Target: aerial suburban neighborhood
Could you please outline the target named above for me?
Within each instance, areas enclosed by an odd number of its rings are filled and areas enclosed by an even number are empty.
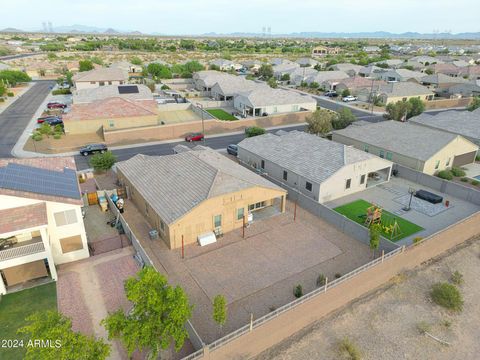
[[[41,5],[17,2],[1,5],[0,47],[0,359],[126,359],[218,360],[223,359],[382,359],[477,359],[480,352],[479,260],[480,252],[480,61],[479,4],[470,0],[396,4],[372,0],[356,4],[342,0],[334,3],[247,1],[228,9],[211,0],[172,2],[95,1],[75,2],[45,0]]]

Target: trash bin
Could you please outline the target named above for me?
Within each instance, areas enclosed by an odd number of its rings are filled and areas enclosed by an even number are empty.
[[[158,238],[158,231],[156,230],[150,230],[149,232],[149,236],[151,240],[159,239]]]

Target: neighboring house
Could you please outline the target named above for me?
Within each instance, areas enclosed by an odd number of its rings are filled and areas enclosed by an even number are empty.
[[[348,63],[339,63],[337,64],[332,65],[327,69],[333,70],[346,72],[349,76],[356,76],[358,73],[363,67],[364,66]]]
[[[56,265],[78,260],[89,257],[88,245],[81,210],[83,202],[76,173],[76,166],[73,157],[57,157],[53,158],[17,159],[0,159],[0,294],[4,294],[16,288],[16,286],[40,278],[57,279]]]
[[[99,100],[86,103],[73,104],[70,111],[63,116],[65,133],[70,134],[89,134],[98,133],[102,134],[104,131],[138,127],[159,125],[157,103],[153,100],[132,100],[120,97],[113,97]]]
[[[447,94],[452,97],[459,97],[459,96],[463,97],[480,96],[480,84],[478,80],[475,82],[470,82],[462,84],[453,85],[447,89]]]
[[[244,66],[243,67],[248,69],[252,72],[254,73],[258,72],[258,71],[263,64],[263,62],[256,60],[247,60],[240,63]]]
[[[391,70],[383,72],[376,73],[376,78],[389,82],[397,82],[414,81],[418,82],[426,75],[421,72],[412,71],[407,69],[394,69],[396,70]]]
[[[341,130],[333,131],[333,140],[346,145],[351,145],[357,148],[418,171],[433,175],[439,171],[456,166],[460,166],[473,163],[479,147],[461,136],[430,128],[391,120],[360,126],[350,126]]]
[[[310,84],[314,82],[318,84],[323,87],[324,87],[328,86],[327,81],[336,80],[341,81],[339,80],[345,79],[350,77],[348,74],[343,71],[320,71],[313,75],[309,76],[305,79],[306,84]]]
[[[298,86],[308,78],[308,77],[313,76],[319,73],[318,71],[311,67],[301,67],[296,69],[289,74],[290,79],[290,83],[295,85]]]
[[[369,53],[376,53],[381,51],[380,47],[376,46],[365,46],[364,48],[363,46],[363,51]]]
[[[475,80],[480,80],[480,65],[477,65],[473,66],[469,66],[461,68],[460,69],[458,76],[460,76],[466,79]]]
[[[230,77],[226,77],[218,79],[217,83],[211,87],[211,96],[217,100],[222,101],[228,101],[233,100],[234,96],[241,92],[244,92],[253,90],[256,88],[264,87],[268,87],[268,85],[261,83],[257,83],[251,80],[247,80],[243,77],[237,76]]]
[[[254,90],[241,93],[234,97],[234,108],[245,116],[261,116],[265,114],[287,113],[307,110],[308,111],[315,111],[316,109],[317,103],[315,99],[307,95],[303,95],[297,92],[280,89],[273,89],[269,87],[256,87]]]
[[[229,60],[223,59],[216,59],[209,62],[210,66],[211,65],[217,66],[221,71],[228,71],[233,70],[237,71],[243,68],[243,65]]]
[[[321,203],[325,202],[360,191],[382,182],[389,181],[392,166],[391,162],[348,146],[343,145],[305,132],[291,131],[280,135],[268,134],[245,139],[238,144],[238,158],[243,163],[267,174],[271,178]],[[378,174],[381,179],[373,180],[374,174]]]
[[[387,84],[384,81],[366,78],[360,77],[355,77],[351,78],[346,78],[342,80],[335,80],[331,82],[327,81],[329,88],[336,90],[339,94],[345,90],[349,90],[353,95],[357,94],[361,90],[366,89],[372,91],[379,88],[379,87]]]
[[[129,77],[137,77],[142,76],[143,68],[141,65],[136,65],[131,63],[127,61],[121,61],[119,62],[111,63],[110,68],[118,68],[128,73]]]
[[[336,47],[329,47],[321,46],[317,46],[312,49],[312,54],[311,52],[312,57],[321,57],[329,55],[336,55],[340,53],[340,48]]]
[[[400,59],[388,59],[380,61],[379,61],[373,64],[384,64],[388,65],[391,68],[398,68],[402,66],[405,62],[404,60]]]
[[[114,97],[118,97],[133,100],[153,100],[153,95],[151,91],[147,86],[139,84],[130,84],[126,85],[110,85],[89,89],[85,89],[73,91],[73,104],[88,103]]]
[[[381,84],[375,88],[374,87],[374,92],[380,99],[382,103],[386,105],[390,103],[394,103],[400,101],[406,101],[411,98],[418,98],[424,101],[432,100],[434,98],[434,94],[431,90],[424,86],[411,82],[391,82],[393,83]],[[362,92],[370,94],[370,89],[362,89]]]
[[[260,176],[213,150],[201,146],[189,151],[185,151],[174,155],[156,156],[137,155],[129,160],[116,163],[119,182],[126,187],[128,195],[139,211],[170,249],[180,248],[184,245],[196,243],[199,237],[208,234],[212,236],[226,233],[233,230],[242,228],[251,216],[256,221],[256,214],[261,214],[264,208],[275,208],[278,213],[285,212],[286,191]]]
[[[401,66],[400,64],[400,68],[404,68],[406,69],[411,68],[415,71],[422,71],[427,67],[423,64],[418,62],[412,61],[406,61],[408,62],[404,62]]]
[[[377,77],[378,75],[376,74],[382,73],[388,71],[387,69],[381,68],[377,66],[373,65],[369,65],[364,67],[363,67],[358,71],[358,75],[362,77],[369,77],[367,78],[373,77]]]
[[[300,58],[296,60],[296,63],[300,65],[302,67],[313,67],[320,63],[319,62],[311,58]]]
[[[76,90],[89,89],[107,85],[120,85],[126,83],[128,79],[128,74],[125,70],[118,68],[99,68],[88,71],[78,73],[72,77],[74,86]]]
[[[273,71],[274,77],[278,79],[277,80],[281,79],[283,75],[288,74],[289,74],[300,68],[300,64],[291,62],[286,62],[281,64],[273,66]]]
[[[420,83],[425,86],[432,90],[436,93],[440,95],[444,95],[448,93],[448,89],[454,85],[467,83],[468,81],[460,77],[453,77],[439,73],[429,75],[422,77]]]
[[[409,61],[416,62],[426,65],[433,64],[441,64],[445,62],[440,59],[435,57],[420,55],[422,56],[416,56],[409,59]]]
[[[451,63],[446,63],[442,64],[437,64],[431,65],[426,69],[430,69],[435,74],[439,73],[453,77],[457,77],[460,71],[460,68]]]
[[[449,111],[443,111],[433,115],[426,113],[420,115],[409,119],[409,122],[414,124],[436,129],[462,136],[468,140],[480,146],[480,109],[476,109],[474,112],[466,111],[457,111],[453,110]]]
[[[210,92],[212,87],[218,82],[222,79],[232,78],[237,76],[213,70],[203,70],[205,71],[200,71],[193,74],[193,78],[194,86],[196,90],[206,92]]]

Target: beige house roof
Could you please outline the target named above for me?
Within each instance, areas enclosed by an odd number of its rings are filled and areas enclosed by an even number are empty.
[[[166,156],[148,156],[139,154],[132,158],[118,163],[117,168],[131,183],[147,202],[167,224],[171,224],[178,220],[204,201],[208,199],[254,187],[261,187],[278,190],[285,192],[283,189],[210,148],[200,147],[194,150]]]
[[[95,88],[84,89],[78,90],[73,93],[73,103],[89,103],[95,101],[114,97],[118,97],[133,100],[153,100],[153,94],[147,86],[140,84],[131,84],[127,85],[108,85]],[[129,91],[122,91],[123,88]]]
[[[73,81],[78,82],[104,81],[125,81],[128,79],[128,75],[126,71],[119,68],[102,68],[94,69],[89,71],[81,72],[73,76]]]

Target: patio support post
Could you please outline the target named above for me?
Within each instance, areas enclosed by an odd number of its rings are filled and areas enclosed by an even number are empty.
[[[47,255],[47,259],[50,271],[51,276],[54,281],[57,281],[57,274],[55,266],[53,259],[51,248],[49,243],[48,238],[47,232],[45,228],[41,228],[40,231],[41,236]]]
[[[297,201],[299,200],[296,200],[294,206],[294,222],[296,221],[297,207]]]
[[[242,238],[245,238],[245,228],[246,224],[245,219],[245,214],[242,219],[243,219],[242,234]]]
[[[5,295],[6,293],[6,287],[3,280],[2,276],[0,276],[0,295]]]
[[[182,233],[182,244],[181,242],[182,248],[182,259],[184,259],[184,237]]]

